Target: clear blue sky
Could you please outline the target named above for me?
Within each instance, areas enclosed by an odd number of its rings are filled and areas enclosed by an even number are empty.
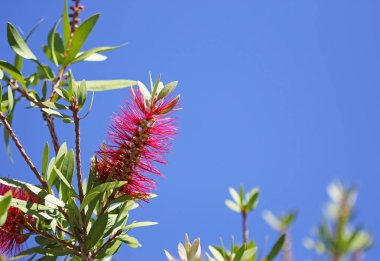
[[[74,67],[77,78],[96,79],[129,78],[147,82],[149,70],[155,75],[161,73],[164,81],[180,80],[179,91],[182,95],[182,110],[177,114],[181,130],[169,159],[170,164],[161,168],[165,175],[156,192],[160,197],[131,214],[131,220],[153,220],[161,223],[155,227],[142,229],[135,234],[144,247],[136,250],[125,247],[118,254],[119,260],[164,260],[163,248],[175,253],[177,243],[183,240],[186,231],[192,238],[200,236],[204,247],[219,242],[219,236],[228,242],[232,235],[241,240],[240,217],[224,207],[224,200],[228,195],[228,187],[243,184],[247,189],[258,185],[262,190],[259,208],[249,220],[250,229],[260,246],[267,234],[273,243],[274,234],[261,218],[262,211],[268,209],[277,212],[298,208],[300,214],[293,231],[293,243],[297,260],[307,260],[315,255],[303,248],[302,241],[321,218],[321,210],[326,198],[325,187],[331,181],[338,178],[349,184],[355,184],[360,188],[357,223],[364,224],[378,239],[380,235],[380,211],[375,199],[380,197],[380,99],[380,15],[380,2],[375,0],[302,0],[180,1],[94,0],[84,2],[86,8],[83,17],[100,11],[103,15],[85,48],[129,42],[129,46],[107,54],[110,58],[102,63],[89,63]],[[46,1],[14,0],[1,3],[0,32],[1,59],[13,59],[12,51],[6,45],[6,22],[9,21],[27,31],[42,17],[45,21],[30,41],[30,46],[42,58],[40,46],[46,42],[46,34],[60,14],[63,1]],[[88,168],[89,159],[102,141],[111,116],[129,94],[128,89],[106,93],[96,93],[93,112],[82,124],[84,165]],[[50,139],[38,111],[25,111],[18,105],[14,127],[34,161],[40,162],[44,142]],[[13,145],[14,165],[8,160],[3,145],[0,149],[1,168],[0,175],[33,181],[32,176]],[[73,146],[70,125],[58,124],[60,140],[67,140]],[[380,249],[376,244],[365,260],[378,260]]]

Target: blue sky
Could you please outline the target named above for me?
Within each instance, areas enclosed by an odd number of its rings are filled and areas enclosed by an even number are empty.
[[[177,243],[183,240],[186,232],[192,238],[201,237],[203,247],[218,243],[221,236],[228,243],[232,235],[241,240],[240,217],[223,206],[230,186],[261,187],[260,205],[249,221],[251,235],[261,245],[267,235],[272,243],[275,235],[261,218],[262,210],[269,209],[275,212],[298,209],[299,216],[292,232],[296,260],[306,260],[314,257],[313,253],[303,248],[302,241],[321,218],[321,210],[326,199],[325,187],[329,182],[339,179],[348,184],[356,184],[359,190],[357,223],[363,224],[378,238],[380,234],[380,212],[374,201],[379,197],[380,167],[379,76],[380,60],[379,14],[380,2],[373,0],[309,0],[274,1],[244,0],[239,1],[211,0],[176,1],[96,0],[83,2],[86,6],[84,17],[101,11],[101,18],[85,47],[113,45],[129,42],[128,46],[107,54],[109,59],[102,63],[88,63],[73,67],[77,78],[90,79],[128,78],[148,82],[148,71],[155,75],[161,73],[164,81],[180,80],[178,91],[182,96],[182,111],[177,113],[180,131],[172,152],[168,157],[169,165],[160,167],[164,174],[156,193],[160,196],[131,215],[131,220],[153,220],[161,223],[155,227],[142,229],[135,233],[144,247],[136,250],[125,247],[118,253],[119,260],[164,260],[163,248],[175,253]],[[44,22],[30,40],[31,49],[41,57],[40,46],[46,43],[46,35],[60,14],[63,1],[37,1],[15,0],[2,3],[0,22],[1,59],[12,60],[13,55],[6,42],[6,22],[9,21],[27,31],[43,17]],[[129,96],[128,89],[104,93],[96,93],[93,111],[82,124],[84,165],[88,168],[89,159],[102,141],[111,116]],[[33,160],[39,165],[44,142],[50,139],[38,111],[22,110],[24,105],[18,106],[14,127]],[[8,160],[3,145],[0,149],[1,168],[0,175],[33,181],[32,176],[13,145],[14,164]],[[66,140],[73,147],[72,127],[57,122],[61,141]],[[376,244],[369,252],[366,260],[375,260],[380,254],[380,249]]]

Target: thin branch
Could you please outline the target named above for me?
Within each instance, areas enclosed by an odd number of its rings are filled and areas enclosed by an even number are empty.
[[[75,140],[76,158],[77,178],[79,197],[80,202],[82,202],[84,196],[82,184],[82,177],[83,179],[81,168],[81,159],[80,152],[81,154],[80,139],[80,131],[78,111],[80,111],[79,110],[76,98],[75,100],[74,98],[72,104],[71,108],[73,112],[73,116],[75,128]]]
[[[14,142],[16,146],[19,150],[24,159],[29,166],[32,171],[40,182],[45,190],[49,191],[47,183],[43,180],[42,175],[40,174],[35,166],[27,154],[25,150],[21,144],[13,129],[7,120],[5,115],[4,114],[0,112],[0,119],[3,123],[5,127],[8,131]]]
[[[243,232],[243,236],[244,244],[247,245],[248,243],[248,230],[247,219],[247,215],[246,211],[242,211],[242,218]]]
[[[103,249],[109,244],[118,236],[122,233],[122,230],[118,230],[115,234],[111,235],[105,243],[103,243],[103,245],[99,247],[95,253],[94,254],[94,258],[96,258],[96,257],[101,251]]]

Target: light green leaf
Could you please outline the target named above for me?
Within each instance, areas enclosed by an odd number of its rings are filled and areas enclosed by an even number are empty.
[[[7,32],[8,42],[11,47],[17,54],[26,59],[33,60],[37,60],[36,56],[33,53],[29,48],[23,39],[12,24],[8,22],[7,28]]]
[[[217,249],[212,246],[209,246],[209,249],[214,258],[215,259],[217,260],[215,261],[223,261],[225,260],[223,256]]]
[[[7,91],[8,97],[8,110],[11,112],[13,110],[14,102],[13,90],[12,89],[9,85],[8,88],[8,93]]]
[[[232,198],[237,205],[240,205],[240,199],[239,195],[235,189],[233,188],[229,188],[229,192]]]
[[[90,81],[86,81],[86,86],[88,91],[105,91],[117,89],[126,88],[131,87],[137,84],[137,82],[132,80],[120,79],[116,80],[100,80]]]
[[[141,247],[141,245],[136,238],[123,234],[119,236],[118,239],[127,244],[129,247],[134,248]]]
[[[227,207],[233,211],[237,212],[238,213],[242,212],[241,211],[240,207],[234,202],[230,200],[226,200],[225,203]]]
[[[63,62],[63,66],[65,66],[71,63],[75,58],[81,49],[85,41],[91,32],[95,25],[100,15],[101,14],[95,14],[86,20],[81,24],[80,25],[75,32],[68,52],[66,57]]]
[[[90,57],[94,54],[97,54],[101,52],[111,51],[112,50],[117,49],[126,45],[128,44],[126,43],[119,46],[113,46],[99,47],[95,48],[79,53],[78,54],[74,60],[73,59],[72,63],[76,63],[85,60],[90,61],[86,59]]]
[[[129,230],[135,228],[150,226],[158,224],[157,222],[143,221],[145,222],[133,222],[133,223],[128,225],[123,228],[123,230]]]
[[[0,227],[2,227],[5,223],[7,219],[8,210],[11,205],[12,195],[12,191],[8,191],[8,192],[4,194],[0,200]]]
[[[32,192],[42,199],[43,199],[51,205],[57,206],[60,207],[65,207],[65,203],[60,200],[52,195],[47,193],[46,191],[39,188],[31,184],[24,182],[12,179],[6,178],[0,178],[0,183],[5,184],[3,185],[19,188],[23,188],[28,190]]]
[[[174,257],[166,250],[164,250],[166,256],[168,260],[169,261],[175,261]]]

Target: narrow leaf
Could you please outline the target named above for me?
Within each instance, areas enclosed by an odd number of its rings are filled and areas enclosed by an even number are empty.
[[[132,80],[129,80],[122,79],[118,80],[102,80],[90,81],[86,81],[86,86],[88,91],[105,91],[117,89],[126,88],[131,87],[137,84],[137,82]]]
[[[8,42],[13,51],[22,57],[26,59],[33,60],[37,60],[36,56],[33,53],[29,48],[23,39],[12,24],[8,22],[7,28],[7,32]]]

